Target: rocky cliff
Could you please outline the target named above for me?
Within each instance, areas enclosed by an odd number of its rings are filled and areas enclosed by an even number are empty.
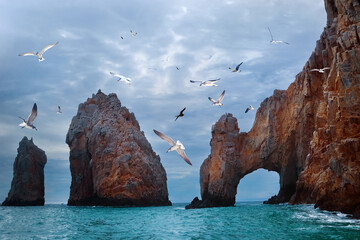
[[[130,206],[171,205],[168,195],[165,170],[160,162],[160,158],[153,151],[140,128],[133,113],[129,112],[127,108],[123,107],[115,94],[106,95],[99,90],[97,94],[93,96],[79,106],[77,115],[73,118],[66,138],[66,142],[70,149],[70,165],[72,180],[68,205],[97,205]]]
[[[202,201],[195,199],[189,207],[230,206],[234,204],[237,186],[242,177],[260,168],[278,172],[280,177],[280,192],[265,203],[280,203],[289,201],[294,204],[303,203],[314,203],[322,209],[341,211],[347,213],[360,212],[360,39],[360,2],[356,0],[324,0],[328,17],[327,25],[307,63],[286,91],[275,90],[273,95],[262,102],[256,114],[254,125],[248,133],[239,133],[237,122],[230,114],[222,116],[212,129],[211,153],[201,166],[200,179]],[[330,67],[325,73],[314,72],[309,69],[319,68]]]
[[[8,196],[2,204],[4,206],[33,206],[44,205],[44,168],[47,161],[47,158],[44,151],[40,149],[34,144],[32,139],[28,141],[27,137],[24,137],[19,144],[18,153],[14,163],[13,174],[13,178]]]

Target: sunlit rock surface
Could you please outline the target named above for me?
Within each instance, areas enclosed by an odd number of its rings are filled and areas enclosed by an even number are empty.
[[[70,196],[67,205],[100,205],[123,206],[146,206],[171,205],[168,195],[166,174],[159,157],[153,151],[151,146],[140,129],[139,125],[133,113],[129,112],[127,108],[123,107],[115,94],[106,95],[100,91],[79,106],[77,115],[73,118],[65,141],[70,147],[70,166],[72,177]]]
[[[324,0],[328,17],[326,26],[314,51],[302,70],[286,91],[275,90],[273,95],[263,101],[257,111],[253,128],[247,133],[239,133],[237,122],[230,114],[222,116],[212,129],[211,153],[201,166],[200,177],[202,200],[195,205],[202,206],[232,206],[235,202],[236,189],[240,179],[247,174],[260,168],[278,172],[280,177],[280,192],[265,203],[280,203],[289,201],[293,204],[312,203],[323,209],[359,214],[360,204],[360,25],[360,2],[356,0]],[[309,71],[311,68],[331,67],[324,74]]]

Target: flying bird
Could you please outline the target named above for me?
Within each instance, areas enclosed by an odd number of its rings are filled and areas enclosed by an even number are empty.
[[[241,72],[241,70],[239,70],[239,68],[243,63],[242,61],[241,63],[237,65],[235,69],[232,69],[230,66],[229,69],[233,71],[231,72]]]
[[[269,27],[268,28],[269,32],[271,37],[271,39],[270,43],[273,44],[281,43],[288,44],[288,45],[290,44],[286,42],[281,40],[275,40],[274,41],[273,36]]]
[[[318,69],[311,69],[310,72],[316,71],[320,73],[325,73],[325,70],[332,69],[329,67],[324,67],[326,68]]]
[[[137,31],[136,33],[131,30],[130,31],[130,32],[133,37],[137,35]]]
[[[213,84],[221,79],[219,78],[217,79],[211,80],[202,81],[198,81],[190,80],[191,84],[192,83],[200,82],[200,86],[219,86],[215,84]]]
[[[21,56],[37,56],[39,61],[40,62],[44,60],[43,55],[47,50],[58,44],[58,42],[51,44],[42,49],[40,52],[33,53],[31,52],[26,52],[18,55]]]
[[[183,112],[186,110],[186,106],[185,108],[180,111],[180,112],[176,117],[175,122],[179,117],[183,117],[184,116]]]
[[[120,36],[121,39],[124,39],[123,36]]]
[[[128,84],[131,84],[131,78],[128,78],[119,74],[112,72],[110,72],[111,75],[115,77],[116,77],[120,78],[116,81],[120,82],[118,81],[124,81]]]
[[[251,104],[245,111],[245,113],[246,113],[251,110],[255,110],[254,109]]]
[[[58,108],[57,114],[61,114],[62,112],[61,111],[61,107],[59,105]]]
[[[179,70],[180,70],[180,68],[176,66],[176,69]]]
[[[223,107],[223,103],[221,103],[222,100],[225,94],[225,89],[217,100],[215,100],[210,97],[207,98],[212,102],[213,102],[213,105],[216,105],[221,107],[222,105]]]
[[[169,137],[160,132],[156,131],[158,130],[153,129],[154,132],[161,138],[170,144],[171,147],[167,150],[167,152],[176,150],[179,155],[190,165],[192,165],[192,164],[189,159],[184,152],[185,148],[181,142],[178,139],[176,143]]]
[[[32,109],[32,110],[30,114],[27,119],[26,121],[24,118],[20,117],[18,117],[24,121],[20,124],[18,125],[21,126],[23,128],[25,127],[30,129],[34,129],[37,130],[35,126],[34,127],[33,123],[37,115],[37,106],[35,102]]]

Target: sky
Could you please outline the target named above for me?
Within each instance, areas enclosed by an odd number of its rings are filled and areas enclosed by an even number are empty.
[[[152,148],[160,157],[167,174],[169,197],[172,202],[189,202],[196,196],[200,196],[199,173],[200,166],[210,153],[211,127],[224,113],[231,113],[237,118],[241,132],[248,132],[252,127],[257,109],[265,98],[271,96],[275,89],[286,89],[303,67],[313,51],[326,23],[326,14],[323,1],[303,0],[244,0],[206,1],[202,0],[106,1],[64,0],[10,1],[0,0],[0,78],[0,202],[5,199],[10,188],[18,145],[23,137],[33,138],[34,144],[45,151],[48,159],[45,168],[45,203],[66,203],[69,196],[71,179],[69,164],[69,149],[64,140],[72,118],[76,115],[78,106],[100,89],[106,94],[116,93],[122,104],[134,113]],[[237,201],[265,200],[279,192],[279,174],[260,169],[244,177],[238,187]],[[175,140],[179,139],[185,146],[186,153],[193,165],[189,166],[174,152],[165,153],[169,145],[153,133],[154,128]],[[21,122],[18,116],[26,118],[35,102],[38,107],[38,115],[34,123],[38,131],[18,127]],[[60,42],[44,54],[45,61],[40,62],[33,56],[22,57],[17,54],[30,51],[40,51],[44,46]],[[201,87],[188,80],[202,80],[221,78],[217,87]],[[109,75],[110,71],[121,74],[132,79],[131,86]],[[212,105],[208,97],[216,99],[226,90],[222,107]],[[270,27],[275,40],[282,40],[291,44],[270,44],[270,37],[267,27]],[[241,73],[232,73],[228,67],[234,67],[242,61]],[[175,116],[185,107],[184,116],[175,122]],[[245,110],[250,104],[256,109],[245,114]],[[62,109],[63,114],[56,114],[58,104]],[[138,34],[134,37],[130,35],[130,29]]]

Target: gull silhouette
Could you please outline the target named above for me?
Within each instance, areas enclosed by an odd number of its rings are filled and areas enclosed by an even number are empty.
[[[33,123],[37,115],[37,106],[35,102],[32,109],[32,110],[30,114],[27,119],[26,121],[24,118],[18,116],[19,118],[23,120],[24,121],[20,124],[18,125],[21,126],[23,128],[25,127],[30,129],[34,129],[37,130],[35,126],[34,127]]]
[[[222,104],[221,102],[225,94],[225,89],[217,100],[215,100],[210,97],[207,98],[214,103],[212,104],[215,105],[222,107],[220,106],[223,106],[223,102]]]
[[[115,77],[116,77],[120,78],[116,81],[120,82],[118,81],[124,81],[128,84],[131,84],[131,78],[126,77],[116,73],[112,72],[110,72],[110,76],[111,75]]]
[[[269,27],[268,28],[271,38],[270,43],[273,44],[281,43],[288,44],[288,45],[290,44],[286,42],[281,40],[275,40],[274,41],[273,36]]]
[[[251,110],[255,110],[254,109],[251,104],[245,111],[245,113],[246,113]]]
[[[241,72],[241,70],[239,70],[239,68],[243,63],[242,61],[241,63],[237,65],[235,69],[232,69],[230,66],[229,69],[233,71],[231,72]]]
[[[152,130],[161,138],[170,144],[171,147],[167,150],[167,152],[176,150],[179,155],[190,165],[192,165],[192,164],[189,159],[184,152],[185,148],[181,142],[178,139],[176,143],[169,137],[158,131],[154,129]]]
[[[51,44],[49,45],[44,48],[39,52],[34,53],[30,52],[26,52],[24,53],[18,55],[20,56],[37,56],[39,61],[40,62],[44,60],[43,55],[47,50],[58,44],[58,42],[57,42],[53,44]]]
[[[183,112],[186,110],[186,106],[185,108],[180,111],[180,112],[176,117],[175,122],[179,117],[183,117],[184,116]]]
[[[202,81],[198,81],[190,80],[191,84],[192,83],[200,82],[200,86],[219,86],[215,84],[213,84],[221,79],[219,78],[217,79],[211,80]]]

